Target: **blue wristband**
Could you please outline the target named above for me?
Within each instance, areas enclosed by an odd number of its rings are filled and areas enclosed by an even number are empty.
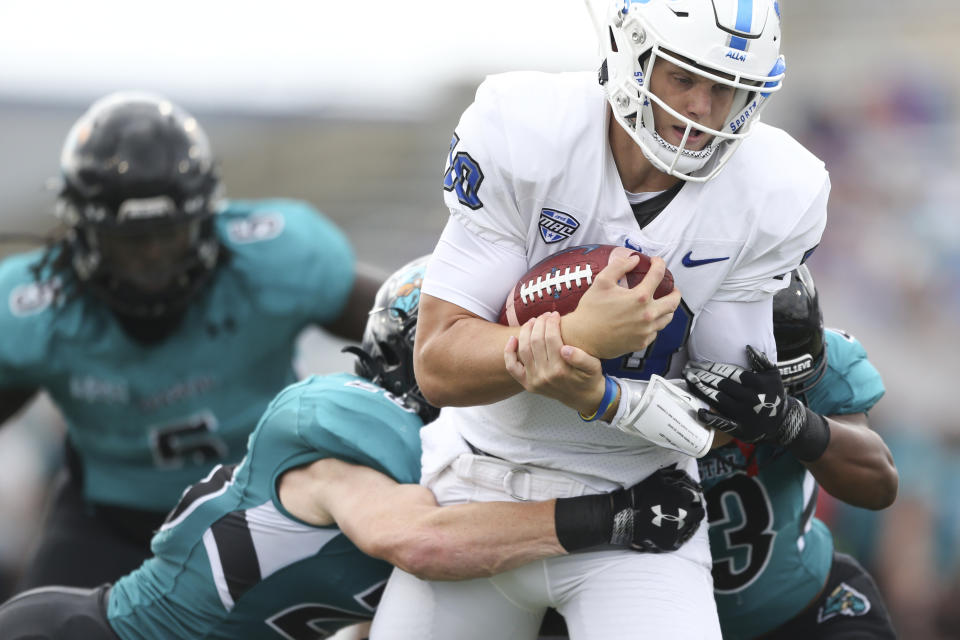
[[[607,411],[613,403],[616,396],[616,392],[619,388],[617,382],[611,377],[605,374],[605,388],[603,396],[597,409],[594,413],[588,416],[583,414],[582,412],[578,412],[579,417],[586,422],[591,422],[600,419]]]

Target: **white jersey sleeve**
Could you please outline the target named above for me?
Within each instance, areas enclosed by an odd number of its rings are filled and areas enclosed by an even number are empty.
[[[501,246],[518,254],[526,254],[527,222],[521,216],[511,180],[514,172],[511,166],[513,156],[494,84],[487,80],[477,90],[475,101],[463,113],[452,138],[444,174],[444,199],[452,215],[470,231],[488,242]]]
[[[428,264],[422,288],[422,292],[455,304],[491,322],[496,322],[505,300],[505,291],[511,291],[516,281],[527,271],[527,256],[504,245],[488,241],[466,230],[458,217],[450,217]]]
[[[478,88],[474,102],[466,109],[456,127],[447,156],[443,182],[444,198],[451,215],[427,271],[423,291],[495,322],[506,296],[529,266],[561,247],[543,243],[536,223],[543,207],[535,205],[545,193],[556,193],[558,183],[570,188],[570,176],[586,173],[581,169],[571,169],[570,145],[588,136],[598,144],[591,154],[581,148],[578,157],[602,157],[607,148],[600,118],[606,103],[593,82],[585,86],[583,74],[545,74],[534,72],[513,72],[488,77]],[[590,113],[597,106],[596,121],[582,117],[585,109]],[[581,86],[592,89],[584,95]]]
[[[690,359],[728,363],[750,368],[745,347],[749,345],[767,354],[772,361],[776,361],[776,345],[773,332],[773,297],[767,297],[761,300],[752,302],[709,301],[704,307],[696,319],[696,330],[691,332],[687,345]]]
[[[826,224],[830,181],[822,162],[804,149],[784,132],[766,127],[757,137],[782,152],[780,164],[770,167],[759,161],[751,163],[754,169],[749,179],[755,184],[759,182],[767,184],[766,190],[753,189],[754,194],[762,194],[759,200],[752,203],[759,215],[726,279],[712,296],[713,300],[738,301],[755,301],[772,295],[789,284],[789,273],[803,262],[818,245]],[[751,152],[756,150],[756,145],[752,144],[740,150],[745,157],[739,159],[749,162]],[[751,183],[742,179],[733,181],[739,188],[748,189]]]

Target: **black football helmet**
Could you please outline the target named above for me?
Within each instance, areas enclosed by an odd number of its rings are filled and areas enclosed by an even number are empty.
[[[439,409],[429,404],[421,393],[414,375],[413,352],[422,281],[429,257],[425,256],[408,263],[392,274],[378,290],[373,307],[370,312],[360,347],[348,347],[344,349],[358,356],[355,373],[380,386],[402,400],[406,406],[417,412],[425,424],[435,419],[439,413]]]
[[[81,287],[103,299],[112,309],[128,317],[164,317],[180,310],[208,279],[218,261],[220,249],[213,222],[222,194],[218,172],[206,134],[192,116],[165,98],[143,93],[119,92],[97,100],[69,131],[61,155],[62,186],[57,203],[57,215],[67,226],[67,244],[71,265]]]
[[[803,264],[791,273],[791,285],[775,294],[773,305],[774,332],[778,353],[778,368],[785,385],[792,394],[799,395],[809,391],[824,375],[827,364],[823,320],[815,284],[807,266]]]

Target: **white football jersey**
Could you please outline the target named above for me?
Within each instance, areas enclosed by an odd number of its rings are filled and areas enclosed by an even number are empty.
[[[640,229],[626,196],[608,141],[608,118],[606,98],[593,73],[516,72],[489,77],[478,89],[475,102],[464,112],[451,143],[444,180],[445,200],[453,216],[446,232],[469,233],[477,239],[477,257],[445,249],[442,239],[424,281],[423,291],[494,321],[512,285],[535,263],[563,249],[584,244],[614,244],[663,257],[683,295],[683,305],[647,351],[604,363],[610,375],[643,380],[654,374],[677,378],[692,344],[712,355],[734,351],[742,357],[745,343],[709,348],[708,343],[731,335],[697,316],[709,301],[752,303],[767,299],[789,283],[789,274],[818,244],[825,225],[829,180],[824,164],[780,129],[759,123],[717,177],[705,183],[688,182],[652,222]],[[455,456],[449,436],[451,428],[480,450],[509,460],[596,476],[629,485],[642,479],[658,467],[679,460],[689,469],[690,458],[597,423],[583,423],[574,411],[556,401],[525,392],[492,405],[446,409],[423,433],[425,474]],[[482,261],[484,252],[513,257],[505,263],[465,278]],[[767,321],[765,334],[749,343],[772,346],[772,322]],[[698,320],[704,326],[698,343]]]

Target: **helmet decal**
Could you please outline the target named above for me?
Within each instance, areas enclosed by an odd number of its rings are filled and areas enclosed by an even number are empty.
[[[391,313],[395,317],[400,317],[400,313],[410,317],[417,308],[419,303],[423,272],[422,268],[418,268],[400,276],[401,281],[394,293],[388,307]]]
[[[357,355],[356,373],[385,389],[398,398],[404,405],[417,413],[426,424],[438,416],[439,410],[428,403],[421,393],[414,374],[413,355],[421,288],[428,259],[425,255],[405,265],[392,274],[381,286],[376,295],[374,304],[367,321],[360,347],[348,347],[344,350]]]

